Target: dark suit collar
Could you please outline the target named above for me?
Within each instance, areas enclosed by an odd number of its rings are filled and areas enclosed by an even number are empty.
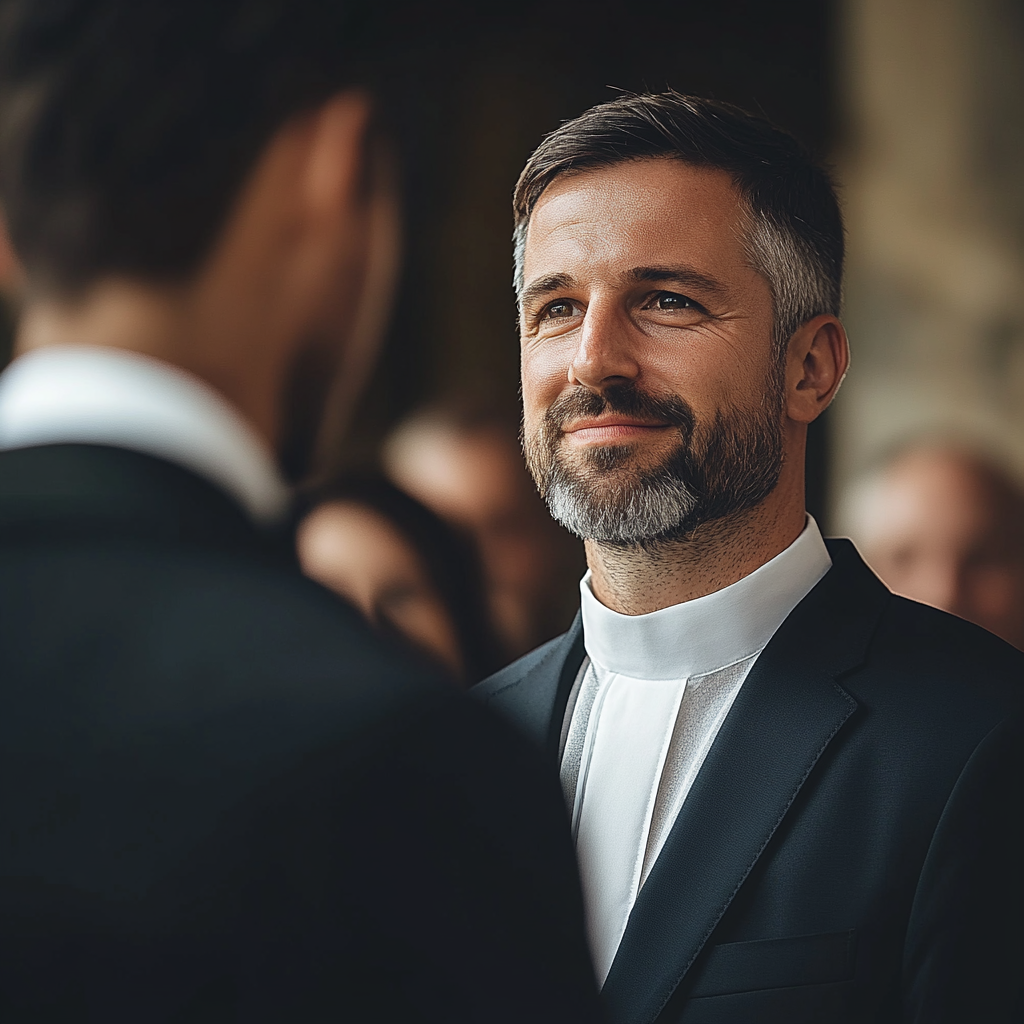
[[[291,523],[270,531],[256,526],[236,500],[211,482],[169,461],[124,449],[100,445],[56,444],[0,451],[0,543],[93,539],[140,540],[243,550],[272,560],[294,562]]]
[[[578,612],[568,631],[552,643],[544,657],[515,684],[517,702],[515,712],[516,725],[553,759],[557,759],[560,735],[567,702],[584,657],[581,616]]]
[[[718,736],[634,908],[603,991],[613,1020],[646,1024],[656,1019],[677,988],[783,819],[822,754],[858,705],[839,683],[840,676],[861,664],[888,592],[869,571],[848,541],[829,541],[833,567],[787,619],[756,662]],[[549,657],[533,669],[528,685],[536,731],[554,753],[569,692],[583,658],[582,630],[577,622],[556,649],[562,657]]]

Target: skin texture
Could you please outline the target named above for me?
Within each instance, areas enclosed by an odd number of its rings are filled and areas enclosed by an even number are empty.
[[[280,455],[297,432],[290,418],[300,411],[304,422],[318,424],[330,397],[349,407],[372,364],[396,263],[397,214],[387,176],[368,172],[366,136],[370,111],[368,98],[355,91],[339,94],[315,110],[290,119],[272,137],[252,169],[221,234],[193,277],[183,284],[152,284],[133,279],[103,278],[77,296],[30,293],[17,338],[18,351],[69,341],[132,350],[158,358],[194,373],[222,393]],[[304,404],[294,392],[298,366],[316,367],[320,393]],[[312,456],[317,437],[310,436],[297,460],[303,470]]]
[[[382,514],[353,501],[339,501],[322,504],[304,519],[298,533],[298,553],[304,572],[354,604],[374,626],[393,628],[459,678],[465,673],[453,623],[417,552]]]
[[[773,308],[769,283],[746,263],[742,242],[746,215],[738,193],[725,172],[695,168],[672,159],[643,159],[560,177],[547,188],[532,214],[526,243],[520,325],[525,430],[528,437],[538,431],[546,411],[565,391],[580,387],[599,393],[612,385],[632,382],[654,395],[677,395],[692,407],[698,423],[708,423],[718,410],[753,410],[763,401],[775,356],[772,338]],[[777,487],[763,503],[740,515],[704,524],[686,538],[643,550],[585,542],[594,593],[606,605],[625,614],[642,614],[702,596],[736,582],[786,548],[804,527],[804,457],[807,426],[828,406],[845,373],[849,359],[845,331],[836,317],[823,314],[807,322],[791,337],[786,355],[783,407],[784,466]],[[589,445],[631,445],[637,470],[657,465],[676,441],[673,431],[662,424],[630,422],[613,415],[566,425],[560,451],[570,460]]]
[[[867,560],[887,585],[898,594],[964,617],[1024,650],[1024,498],[1008,479],[970,452],[950,447],[924,447],[908,450],[862,486],[854,499],[853,533]]]

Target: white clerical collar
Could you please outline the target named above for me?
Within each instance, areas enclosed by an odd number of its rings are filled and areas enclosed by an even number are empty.
[[[581,582],[581,608],[585,648],[594,665],[602,669],[637,679],[677,679],[721,669],[760,652],[793,609],[833,565],[814,518],[808,515],[806,526],[797,539],[777,556],[734,584],[705,596],[644,615],[628,616],[609,609],[593,595],[589,570]]]
[[[271,525],[284,519],[291,501],[289,492],[263,439],[221,395],[194,375],[159,360],[126,350],[80,345],[60,345],[33,350],[17,358],[0,377],[0,450],[58,443],[100,444],[130,449],[172,461],[210,480],[231,494],[260,525]]]

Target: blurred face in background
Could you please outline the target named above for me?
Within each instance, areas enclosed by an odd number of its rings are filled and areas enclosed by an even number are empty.
[[[397,485],[474,538],[486,575],[492,615],[501,635],[509,658],[520,655],[550,636],[537,634],[537,618],[549,602],[553,573],[564,558],[558,549],[559,539],[526,474],[514,432],[503,433],[494,427],[465,431],[451,424],[427,424],[402,428],[387,446],[385,458],[388,474]]]
[[[870,565],[895,593],[943,609],[979,625],[1024,650],[1024,503],[1009,481],[966,453],[935,448],[912,451],[899,458],[882,473],[864,485],[855,502],[855,537]]]
[[[459,679],[464,671],[454,624],[417,551],[382,514],[355,501],[326,502],[312,511],[301,524],[298,535],[299,558],[304,572],[354,605],[376,628],[397,632]]]

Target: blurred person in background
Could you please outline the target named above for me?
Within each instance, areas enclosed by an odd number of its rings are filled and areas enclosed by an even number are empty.
[[[432,511],[384,479],[372,476],[348,476],[316,492],[309,512],[303,518],[298,531],[298,556],[305,572],[356,606],[373,626],[387,635],[401,638],[453,676],[462,685],[471,685],[498,669],[503,661],[496,633],[491,623],[479,562],[471,543]]]
[[[1018,484],[990,458],[967,446],[935,440],[904,444],[850,490],[841,513],[851,536],[875,571],[894,592],[954,614],[981,626],[1017,647],[1024,650],[1024,494]]]
[[[550,519],[525,469],[515,429],[490,410],[467,403],[441,402],[414,413],[393,430],[382,449],[385,472],[399,487],[474,538],[480,552],[494,620],[499,631],[507,660],[517,657],[562,631],[572,618],[582,554],[579,544]]]
[[[0,380],[0,895],[0,1017],[5,1021],[368,1021],[497,1022],[595,1020],[595,996],[560,796],[526,744],[450,685],[378,638],[352,608],[302,574],[294,557],[289,488],[316,460],[318,430],[342,417],[369,370],[390,294],[399,244],[393,166],[369,97],[374,73],[365,13],[346,4],[287,0],[9,0],[0,7],[0,200],[28,285],[14,361]]]

